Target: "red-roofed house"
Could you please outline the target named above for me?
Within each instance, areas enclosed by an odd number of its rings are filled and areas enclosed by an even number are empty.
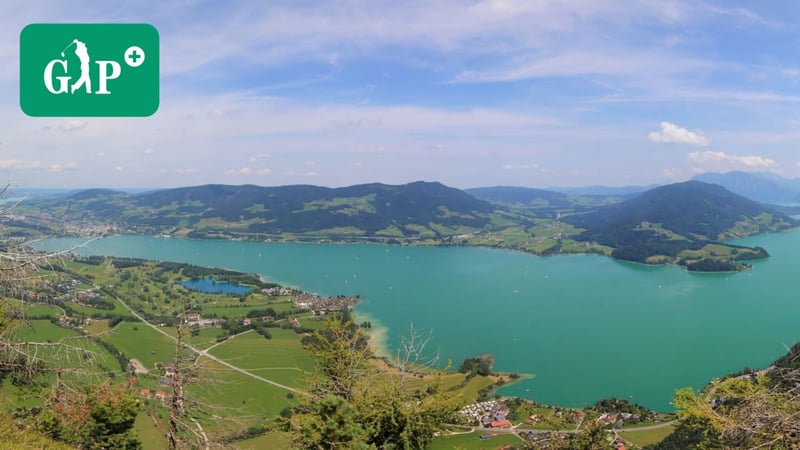
[[[504,419],[505,420],[500,420],[491,422],[490,425],[493,428],[504,428],[509,427],[512,425],[511,424],[508,420]]]
[[[162,403],[166,401],[167,395],[166,393],[160,390],[157,390],[155,393],[155,397],[162,402]]]

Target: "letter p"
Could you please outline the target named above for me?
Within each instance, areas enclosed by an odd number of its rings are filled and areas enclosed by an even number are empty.
[[[107,88],[107,81],[118,78],[121,73],[121,69],[120,64],[114,61],[95,61],[99,68],[99,85],[98,90],[94,93],[99,94],[110,94]],[[110,66],[111,70],[109,74],[108,66]]]

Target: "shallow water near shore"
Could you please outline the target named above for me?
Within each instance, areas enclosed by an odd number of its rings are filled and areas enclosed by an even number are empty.
[[[800,337],[797,269],[800,265],[800,231],[745,238],[739,244],[764,246],[773,257],[753,263],[753,270],[730,274],[692,274],[672,265],[655,267],[624,263],[595,255],[539,257],[519,252],[463,247],[441,248],[400,247],[366,244],[316,244],[207,241],[137,236],[119,236],[93,241],[76,253],[175,261],[262,274],[266,279],[324,295],[362,295],[356,313],[378,325],[387,349],[395,349],[411,327],[433,335],[431,351],[438,352],[443,363],[450,359],[456,367],[463,358],[484,353],[495,354],[495,370],[534,375],[500,390],[503,395],[517,395],[546,403],[567,406],[582,406],[604,397],[619,396],[658,410],[669,410],[674,389],[686,386],[700,387],[712,378],[747,367],[764,367]],[[38,243],[37,248],[52,250],[70,248],[83,239],[54,239]]]

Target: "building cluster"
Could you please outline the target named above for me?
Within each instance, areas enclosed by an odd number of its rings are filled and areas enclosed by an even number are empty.
[[[147,399],[154,399],[160,401],[163,405],[168,406],[168,400],[171,400],[171,395],[161,390],[141,389],[139,393],[140,397]]]
[[[621,426],[624,421],[639,421],[639,416],[635,414],[627,413],[605,413],[598,417],[597,422],[605,426],[614,425]]]
[[[282,286],[276,286],[270,288],[262,289],[261,292],[266,295],[273,297],[280,296],[286,296],[293,295],[298,291],[295,289]]]
[[[359,301],[359,297],[339,296],[325,298],[314,295],[304,293],[294,297],[293,302],[294,306],[298,308],[316,311],[340,311],[345,310]]]
[[[58,316],[59,326],[64,327],[72,327],[81,328],[92,324],[91,318],[81,318],[71,317],[63,314]]]
[[[81,222],[79,223],[64,223],[64,231],[66,234],[91,237],[98,236],[104,236],[118,233],[118,228],[112,225],[89,222]]]
[[[223,320],[216,318],[204,318],[198,313],[189,313],[185,315],[184,322],[185,324],[190,326],[209,327],[213,327],[221,324]]]
[[[510,411],[507,405],[498,401],[485,401],[479,403],[471,404],[461,409],[460,414],[465,417],[469,423],[481,425],[485,427],[500,428],[507,428],[512,426],[507,417]]]

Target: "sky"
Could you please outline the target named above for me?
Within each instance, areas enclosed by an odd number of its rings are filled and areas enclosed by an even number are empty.
[[[738,170],[772,173],[791,178],[800,176],[800,1],[627,0],[245,1],[54,1],[4,0],[0,23],[0,112],[0,180],[24,188],[160,188],[214,183],[266,185],[306,184],[341,186],[371,182],[397,184],[426,179],[461,188],[497,185],[529,186],[646,185],[684,181],[699,173]],[[19,108],[19,33],[28,23],[150,23],[160,31],[160,110],[147,118],[32,118]]]

